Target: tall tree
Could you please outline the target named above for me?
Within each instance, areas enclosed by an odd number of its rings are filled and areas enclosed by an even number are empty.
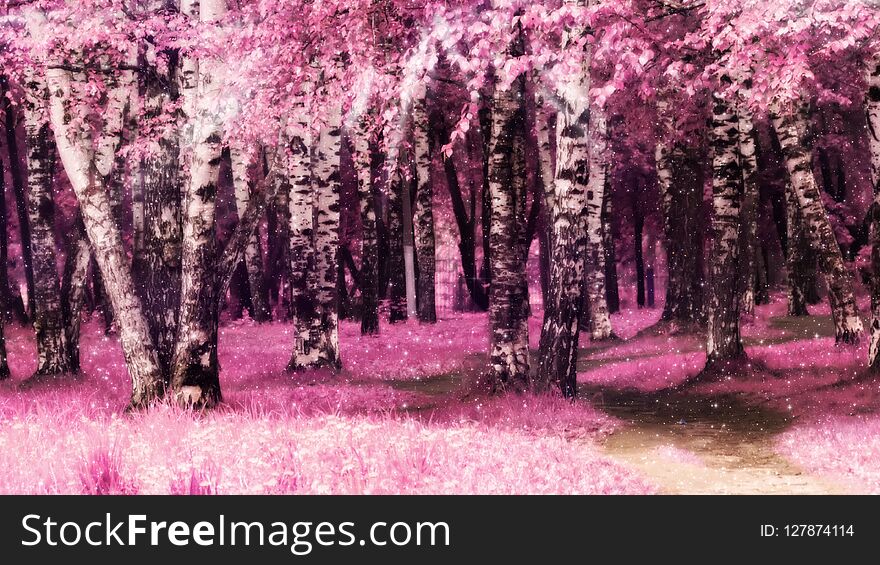
[[[852,286],[852,281],[821,200],[821,196],[812,169],[812,156],[807,105],[802,101],[795,101],[777,104],[772,113],[772,122],[778,136],[786,167],[804,227],[804,231],[817,258],[818,265],[825,276],[829,291],[829,300],[835,325],[835,334],[837,343],[857,343],[863,331],[863,325],[858,313]]]
[[[5,183],[5,178],[4,163],[0,159],[0,231],[0,240],[0,269],[2,269],[2,275],[5,279],[7,273],[6,228]],[[0,381],[7,379],[10,375],[10,371],[8,365],[4,327],[6,319],[6,305],[7,295],[0,295]]]
[[[555,382],[566,397],[575,396],[577,391],[576,370],[580,326],[585,315],[584,287],[590,280],[585,276],[587,259],[597,260],[589,253],[598,249],[588,247],[588,229],[602,230],[594,216],[591,227],[587,225],[588,207],[591,203],[599,208],[593,211],[601,215],[601,194],[590,196],[590,148],[587,135],[590,124],[590,106],[589,102],[591,51],[587,46],[579,71],[558,87],[559,109],[556,116],[556,165],[551,194],[545,183],[545,199],[549,210],[550,230],[550,282],[548,294],[551,301],[546,304],[539,351],[540,362],[538,376],[541,383]],[[563,45],[576,40],[583,35],[581,30],[567,30],[563,37]],[[543,177],[547,177],[548,150],[544,149]],[[549,143],[539,134],[539,148]],[[597,155],[595,163],[599,168],[603,168]],[[602,186],[604,191],[604,176],[600,172]],[[590,304],[596,299],[590,291]],[[595,234],[601,243],[601,232]],[[603,287],[601,301],[605,300]]]
[[[412,110],[412,120],[415,181],[416,185],[413,216],[413,223],[416,258],[418,266],[417,279],[417,313],[419,321],[423,323],[436,323],[435,286],[435,240],[433,210],[433,185],[431,177],[430,126],[427,104],[428,96],[426,83],[422,81],[417,84],[413,93]]]
[[[216,108],[222,85],[215,74],[218,61],[205,57],[197,61],[198,83],[196,98],[191,111],[195,113],[190,161],[190,174],[185,187],[182,215],[183,227],[181,297],[178,334],[172,366],[171,385],[175,402],[189,406],[211,406],[221,401],[217,353],[218,309],[215,280],[216,252],[215,230],[216,197],[220,158],[222,152],[220,119]],[[202,0],[199,9],[200,22],[215,22],[226,14],[226,0]],[[189,65],[184,61],[184,70]]]
[[[28,171],[28,219],[31,230],[31,257],[34,276],[33,321],[37,342],[38,363],[35,375],[56,375],[69,372],[61,299],[61,288],[56,259],[56,244],[54,232],[55,206],[53,192],[55,155],[56,150],[46,110],[49,93],[45,78],[39,70],[31,67],[26,80],[24,109]]]
[[[368,117],[363,117],[358,120],[358,126],[353,134],[353,153],[357,179],[357,189],[361,226],[361,267],[359,271],[359,287],[361,295],[361,334],[366,335],[377,335],[379,331],[379,318],[378,313],[379,291],[378,268],[379,260],[377,219],[372,182],[372,154],[370,148],[370,131],[368,125]]]
[[[522,242],[525,214],[521,208],[524,200],[523,195],[517,193],[518,186],[524,189],[525,185],[514,178],[517,144],[524,145],[525,118],[522,103],[525,90],[524,80],[521,76],[514,79],[508,89],[496,88],[492,99],[491,120],[491,138],[488,169],[490,208],[490,231],[489,236],[491,281],[489,314],[491,333],[489,384],[493,390],[516,389],[527,387],[529,374],[529,344],[526,314],[527,286]],[[508,55],[515,57],[523,54],[524,46],[519,24],[515,24],[515,37],[508,48]]]
[[[868,364],[872,372],[880,371],[880,56],[874,62],[868,74],[868,89],[865,102],[869,149],[871,159],[870,168],[874,199],[871,209],[870,222],[871,262],[871,298],[872,320],[870,328],[870,338]]]
[[[143,279],[141,294],[147,319],[163,373],[167,377],[170,373],[177,333],[180,303],[182,236],[181,214],[182,168],[180,164],[180,139],[175,130],[169,127],[150,140],[147,153],[141,164],[141,179],[140,183],[142,212],[139,250],[134,251],[138,273]],[[167,51],[158,58],[155,53],[148,53],[144,59],[155,61],[141,76],[139,88],[142,94],[144,115],[146,119],[160,120],[164,108],[179,101],[179,88],[175,77],[178,71],[178,51]]]
[[[743,144],[740,132],[747,119],[738,117],[735,106],[716,93],[713,102],[712,128],[713,168],[712,190],[713,202],[712,231],[713,235],[712,256],[710,272],[710,298],[708,312],[707,369],[726,373],[728,364],[737,362],[744,358],[745,354],[740,335],[740,316],[741,298],[739,282],[741,274],[740,232],[742,220],[741,212],[744,188],[744,158],[749,147]]]
[[[614,337],[606,296],[605,259],[603,211],[608,170],[607,157],[607,121],[604,109],[595,105],[588,111],[589,121],[588,131],[584,133],[589,139],[586,196],[586,262],[585,266],[586,276],[585,292],[589,302],[590,314],[590,335],[592,341],[601,341]]]
[[[19,234],[27,293],[29,302],[29,308],[33,313],[34,279],[31,254],[31,241],[25,180],[21,164],[21,159],[18,146],[18,137],[16,129],[16,113],[11,102],[8,79],[5,74],[0,74],[0,106],[2,106],[5,125],[6,146],[9,159],[9,166],[19,228]]]
[[[396,323],[407,319],[407,306],[406,273],[404,241],[404,216],[402,191],[406,189],[399,167],[395,167],[387,173],[389,174],[387,197],[388,221],[388,267],[389,323]]]
[[[703,172],[699,154],[679,141],[668,141],[661,139],[656,145],[655,158],[665,239],[668,272],[665,301],[661,321],[670,326],[673,332],[682,331],[695,331],[705,323],[704,300],[704,261],[702,245],[694,245],[694,234],[701,234],[703,227],[702,212],[704,185]],[[671,135],[676,127],[670,108],[662,99],[658,106],[658,112],[665,136]]]

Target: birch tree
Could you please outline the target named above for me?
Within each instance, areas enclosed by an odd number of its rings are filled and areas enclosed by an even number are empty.
[[[217,353],[218,299],[216,295],[214,272],[216,260],[215,221],[217,185],[221,152],[221,127],[218,107],[222,85],[214,73],[220,62],[203,57],[198,62],[198,84],[196,98],[192,111],[196,117],[193,132],[189,175],[183,198],[183,207],[181,301],[177,339],[172,366],[171,385],[175,402],[189,406],[211,406],[221,401]],[[225,0],[204,0],[200,3],[199,20],[206,23],[214,22],[222,18],[226,12]]]
[[[872,319],[870,329],[870,338],[868,362],[870,370],[874,372],[880,370],[880,58],[877,58],[868,74],[868,89],[865,102],[868,131],[868,141],[871,159],[870,168],[874,199],[871,209],[870,224],[871,262],[871,299]]]
[[[558,88],[559,108],[556,117],[556,165],[553,180],[548,182],[548,149],[543,149],[542,167],[550,224],[550,282],[548,292],[550,302],[546,304],[539,351],[540,363],[538,371],[539,384],[554,383],[560,387],[564,396],[573,397],[577,394],[576,369],[580,328],[586,303],[583,299],[586,283],[588,191],[590,187],[590,149],[587,136],[590,123],[590,107],[589,100],[591,52],[588,46],[578,72]],[[538,137],[539,148],[549,146],[549,140],[543,139],[543,126],[539,126]],[[563,42],[576,40],[580,33],[576,31],[567,31]]]
[[[353,134],[353,155],[357,178],[357,188],[361,227],[361,265],[359,273],[359,285],[361,296],[361,334],[366,335],[378,335],[379,331],[378,301],[379,297],[378,265],[379,261],[377,223],[373,192],[370,141],[367,117],[358,118],[358,123]]]
[[[844,262],[843,257],[826,214],[812,169],[812,154],[806,103],[800,101],[778,103],[773,109],[771,118],[782,149],[785,165],[794,192],[805,234],[816,256],[819,267],[825,276],[829,292],[829,300],[835,327],[836,343],[857,343],[863,331],[863,326],[854,297],[851,277]]]
[[[521,76],[513,80],[508,89],[496,88],[492,98],[491,131],[488,171],[490,204],[491,208],[489,237],[491,281],[489,314],[491,333],[489,384],[493,390],[518,389],[527,387],[529,374],[529,349],[528,328],[526,316],[527,288],[525,265],[521,242],[525,215],[521,209],[523,198],[516,190],[517,186],[525,187],[514,176],[517,143],[522,144],[525,124],[522,102],[524,94],[524,80]],[[508,48],[508,55],[515,57],[523,53],[523,40],[521,32],[517,27],[515,39]]]
[[[63,374],[70,371],[67,361],[66,342],[61,302],[61,288],[56,261],[56,243],[54,233],[54,217],[55,207],[53,193],[55,154],[56,150],[46,110],[49,95],[45,78],[38,68],[31,67],[26,78],[24,110],[28,168],[27,187],[28,223],[30,227],[30,252],[34,277],[34,294],[30,298],[33,302],[33,324],[36,334],[38,361],[35,376]]]
[[[602,216],[608,170],[607,155],[607,125],[604,109],[595,105],[588,113],[589,119],[588,130],[583,133],[588,136],[588,159],[586,195],[586,260],[585,267],[586,275],[585,292],[589,303],[590,313],[590,336],[592,341],[601,341],[614,337],[611,325],[606,293],[604,231]]]
[[[712,195],[713,206],[712,227],[713,240],[710,267],[710,296],[708,314],[707,369],[726,372],[729,364],[743,359],[745,354],[741,339],[739,321],[741,302],[739,286],[741,251],[739,247],[739,239],[743,193],[743,148],[740,137],[740,121],[732,104],[716,93],[713,102],[712,131],[713,166]]]
[[[427,85],[422,81],[416,85],[413,95],[412,113],[413,148],[416,189],[413,214],[413,223],[416,259],[418,267],[417,279],[417,313],[419,321],[423,323],[436,323],[435,288],[435,242],[433,208],[433,186],[431,180],[431,162],[429,121],[427,103]]]

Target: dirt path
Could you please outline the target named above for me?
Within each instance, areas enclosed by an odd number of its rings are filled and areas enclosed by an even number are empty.
[[[772,439],[792,422],[782,413],[746,405],[731,396],[710,397],[685,393],[647,394],[643,393],[587,389],[583,393],[592,398],[595,406],[629,423],[608,436],[601,444],[605,453],[618,462],[643,474],[667,494],[846,494],[846,488],[806,473],[774,452]]]

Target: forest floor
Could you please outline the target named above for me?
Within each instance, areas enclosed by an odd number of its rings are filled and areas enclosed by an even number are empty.
[[[345,370],[336,376],[319,370],[295,375],[284,373],[293,340],[287,323],[255,324],[246,319],[221,326],[220,347],[224,407],[203,415],[164,406],[132,416],[123,413],[129,386],[118,342],[92,322],[83,326],[83,375],[26,389],[19,386],[36,364],[31,329],[6,326],[12,379],[0,385],[0,492],[15,493],[632,493],[827,493],[880,492],[880,385],[863,377],[864,347],[835,347],[827,307],[816,306],[810,318],[787,318],[780,297],[743,326],[744,343],[755,367],[726,381],[682,387],[704,364],[703,336],[656,335],[650,331],[661,310],[626,310],[613,317],[619,341],[582,345],[578,374],[581,395],[574,404],[554,397],[517,396],[487,397],[472,385],[486,363],[487,331],[485,315],[460,314],[428,327],[413,323],[382,326],[382,337],[361,337],[356,323],[343,323],[340,336]],[[531,318],[532,346],[537,346],[541,319]]]

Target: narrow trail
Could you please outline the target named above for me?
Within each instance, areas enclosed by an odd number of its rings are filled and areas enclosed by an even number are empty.
[[[647,395],[643,392],[601,390],[584,386],[581,393],[592,398],[594,406],[628,423],[604,439],[600,444],[605,454],[620,463],[641,473],[664,493],[673,494],[844,494],[848,492],[845,487],[808,474],[776,453],[773,448],[773,438],[792,424],[787,415],[774,411],[747,405],[733,396],[706,396],[682,392]]]

